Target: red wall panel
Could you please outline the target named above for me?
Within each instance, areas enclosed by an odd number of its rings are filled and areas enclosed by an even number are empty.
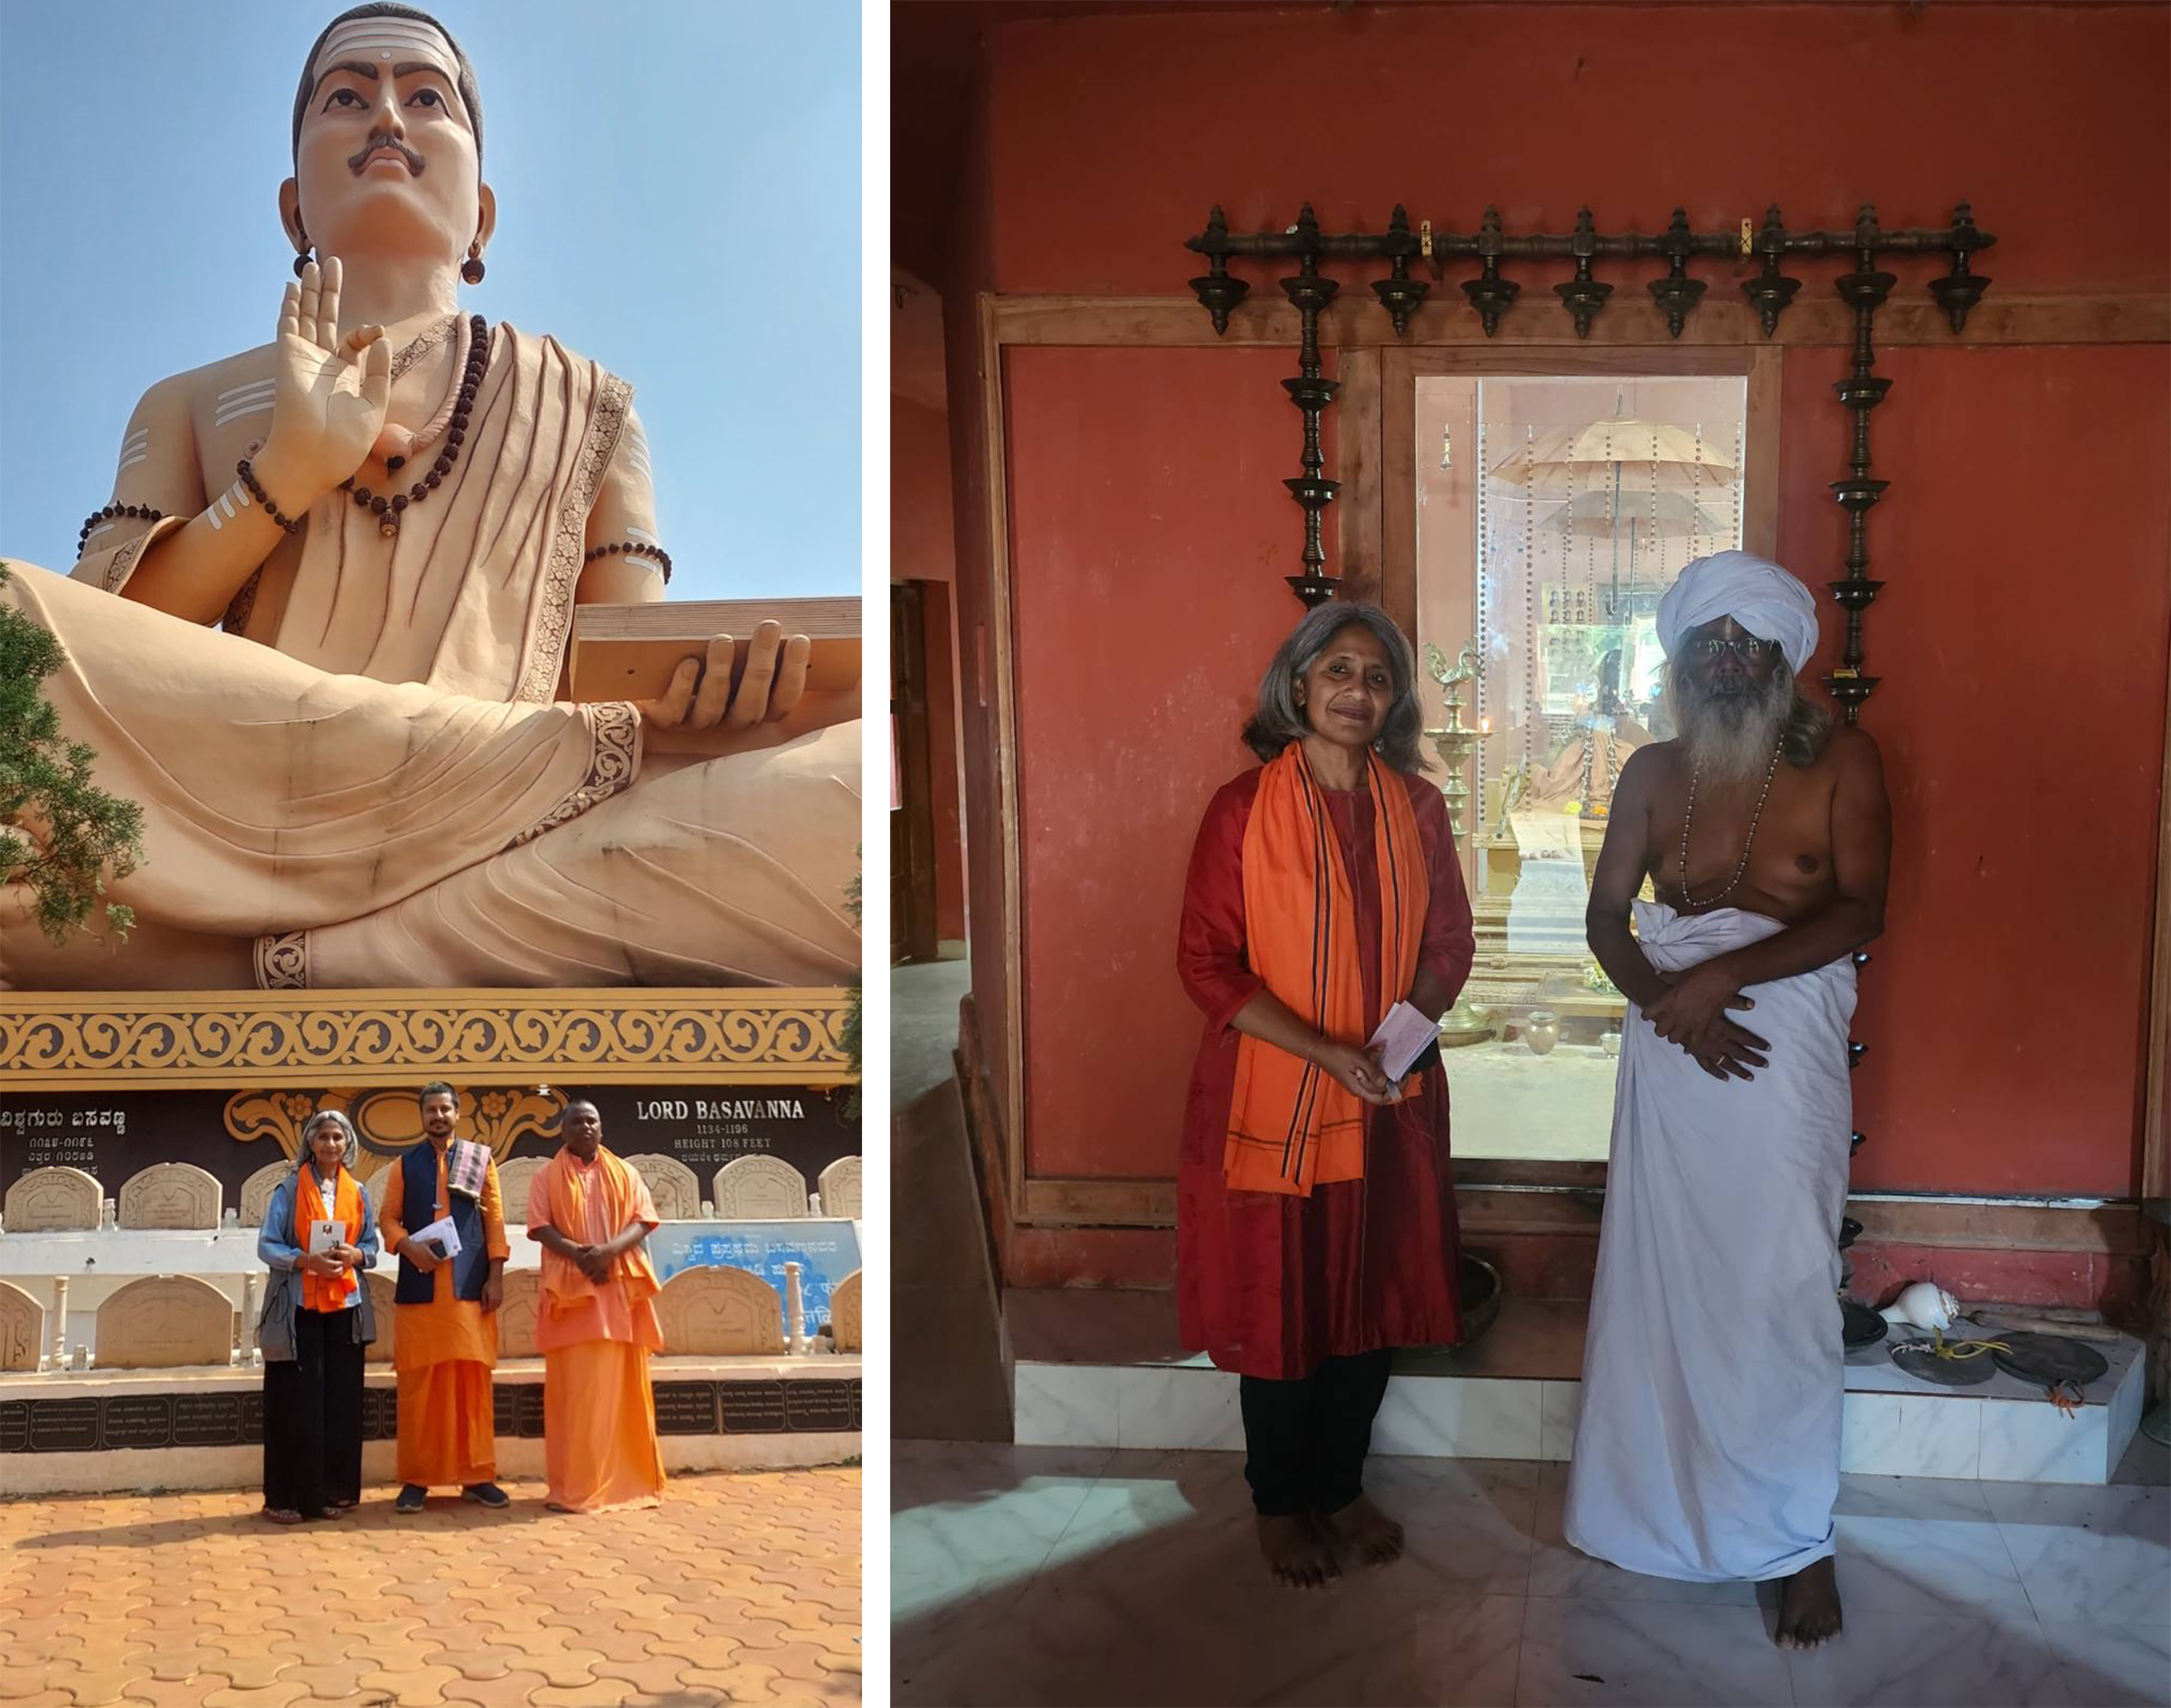
[[[1382,228],[1398,199],[1417,218],[1474,225],[1486,202],[1497,203],[1511,229],[1566,231],[1584,201],[1608,230],[1632,221],[1655,232],[1681,201],[1702,230],[1756,216],[1776,197],[1792,224],[1847,223],[1866,197],[1893,223],[1936,223],[1965,196],[2001,242],[1981,268],[2007,290],[2160,287],[2171,275],[2159,216],[2171,197],[2171,124],[2165,92],[2171,17],[2162,6],[1456,5],[1175,12],[1007,23],[991,33],[997,288],[1011,292],[1168,292],[1197,269],[1180,245],[1219,201],[1235,230],[1285,225],[1307,198],[1330,229]],[[1527,271],[1523,312],[1561,312]]]
[[[1306,196],[1329,225],[1381,222],[1398,197],[1417,215],[1470,217],[1490,197],[1515,226],[1565,229],[1578,200],[1654,229],[1682,197],[1701,223],[1737,218],[1776,196],[1793,223],[1843,223],[1865,195],[1892,221],[1939,219],[1964,195],[2002,242],[1982,265],[1999,290],[2161,288],[2171,274],[2160,224],[2134,215],[2171,200],[2164,78],[2171,17],[2163,8],[1561,6],[1106,15],[1004,24],[991,33],[991,202],[967,231],[1004,291],[1170,293],[1194,270],[1180,244],[1218,197],[1239,228],[1285,221]],[[1899,349],[1880,360],[1895,388],[1872,424],[1877,474],[1895,483],[1872,520],[1872,571],[1890,584],[1868,619],[1869,669],[1886,678],[1864,717],[1884,748],[1899,819],[1891,928],[1863,982],[1858,1185],[1978,1192],[2125,1192],[2134,1189],[2171,577],[2166,352],[2099,347]],[[1021,780],[1029,1172],[1166,1177],[1198,1020],[1174,983],[1171,946],[1184,859],[1207,793],[1247,762],[1234,735],[1266,654],[1300,612],[1277,578],[1294,570],[1298,513],[1278,483],[1295,470],[1296,419],[1279,389],[1291,352],[1013,349],[1008,359],[1011,554]],[[1840,573],[1845,520],[1825,485],[1844,471],[1847,418],[1829,391],[1844,354],[1803,349],[1786,361],[1780,555],[1815,585]],[[1984,95],[2025,78],[2027,123],[2004,122]],[[1533,270],[1520,314],[1557,313]],[[1286,97],[1300,80],[1321,91],[1301,123]],[[1834,263],[1803,261],[1808,291],[1827,291]]]

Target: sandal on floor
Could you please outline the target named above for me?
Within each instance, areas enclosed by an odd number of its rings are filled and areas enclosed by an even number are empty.
[[[262,1516],[270,1522],[281,1525],[295,1525],[305,1522],[304,1515],[295,1509],[273,1509],[267,1507],[262,1510]]]

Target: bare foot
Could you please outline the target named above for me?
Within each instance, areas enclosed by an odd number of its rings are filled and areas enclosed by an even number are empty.
[[[1808,1649],[1836,1637],[1842,1629],[1841,1602],[1836,1584],[1834,1559],[1828,1555],[1782,1580],[1776,1641],[1780,1646]]]
[[[1256,1517],[1261,1548],[1275,1581],[1299,1589],[1318,1589],[1340,1574],[1331,1551],[1306,1515],[1270,1516],[1260,1514]]]
[[[1404,1550],[1404,1531],[1400,1523],[1383,1512],[1369,1496],[1361,1494],[1355,1500],[1331,1515],[1321,1515],[1320,1526],[1331,1537],[1350,1546],[1367,1565],[1379,1566],[1389,1564],[1400,1558]]]

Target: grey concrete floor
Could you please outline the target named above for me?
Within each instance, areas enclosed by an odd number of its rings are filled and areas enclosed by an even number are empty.
[[[959,1001],[969,988],[969,964],[960,960],[900,966],[892,972],[892,1435],[897,1438],[1006,1442],[1012,1433],[1010,1380],[982,1203],[954,1068]]]

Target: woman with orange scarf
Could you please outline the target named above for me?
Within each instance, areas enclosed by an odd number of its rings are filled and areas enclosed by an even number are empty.
[[[649,1374],[649,1356],[663,1345],[653,1299],[660,1286],[642,1245],[659,1219],[642,1176],[602,1145],[601,1115],[593,1103],[575,1099],[561,1114],[562,1148],[531,1183],[526,1217],[529,1235],[543,1249],[536,1342],[545,1360],[545,1447],[550,1510],[577,1513],[658,1504],[664,1477]]]
[[[1206,810],[1189,870],[1179,943],[1179,973],[1207,1020],[1191,1080],[1179,1171],[1179,1300],[1183,1344],[1239,1375],[1247,1463],[1262,1548],[1277,1580],[1311,1588],[1339,1572],[1338,1550],[1375,1564],[1400,1555],[1402,1529],[1363,1493],[1362,1472],[1393,1347],[1457,1342],[1458,1239],[1449,1163],[1447,1094],[1436,1051],[1396,1086],[1367,1042],[1398,999],[1436,1021],[1460,990],[1473,962],[1472,916],[1440,791],[1418,776],[1420,718],[1410,642],[1378,607],[1334,602],[1308,612],[1270,662],[1244,740],[1265,763],[1221,787]]]
[[[355,1132],[344,1114],[326,1109],[305,1125],[295,1172],[275,1189],[260,1233],[259,1254],[273,1272],[258,1332],[264,1362],[264,1514],[274,1523],[289,1524],[347,1511],[359,1501],[365,1349],[374,1338],[373,1307],[360,1272],[374,1266],[380,1243],[370,1198],[347,1166],[355,1153]]]

